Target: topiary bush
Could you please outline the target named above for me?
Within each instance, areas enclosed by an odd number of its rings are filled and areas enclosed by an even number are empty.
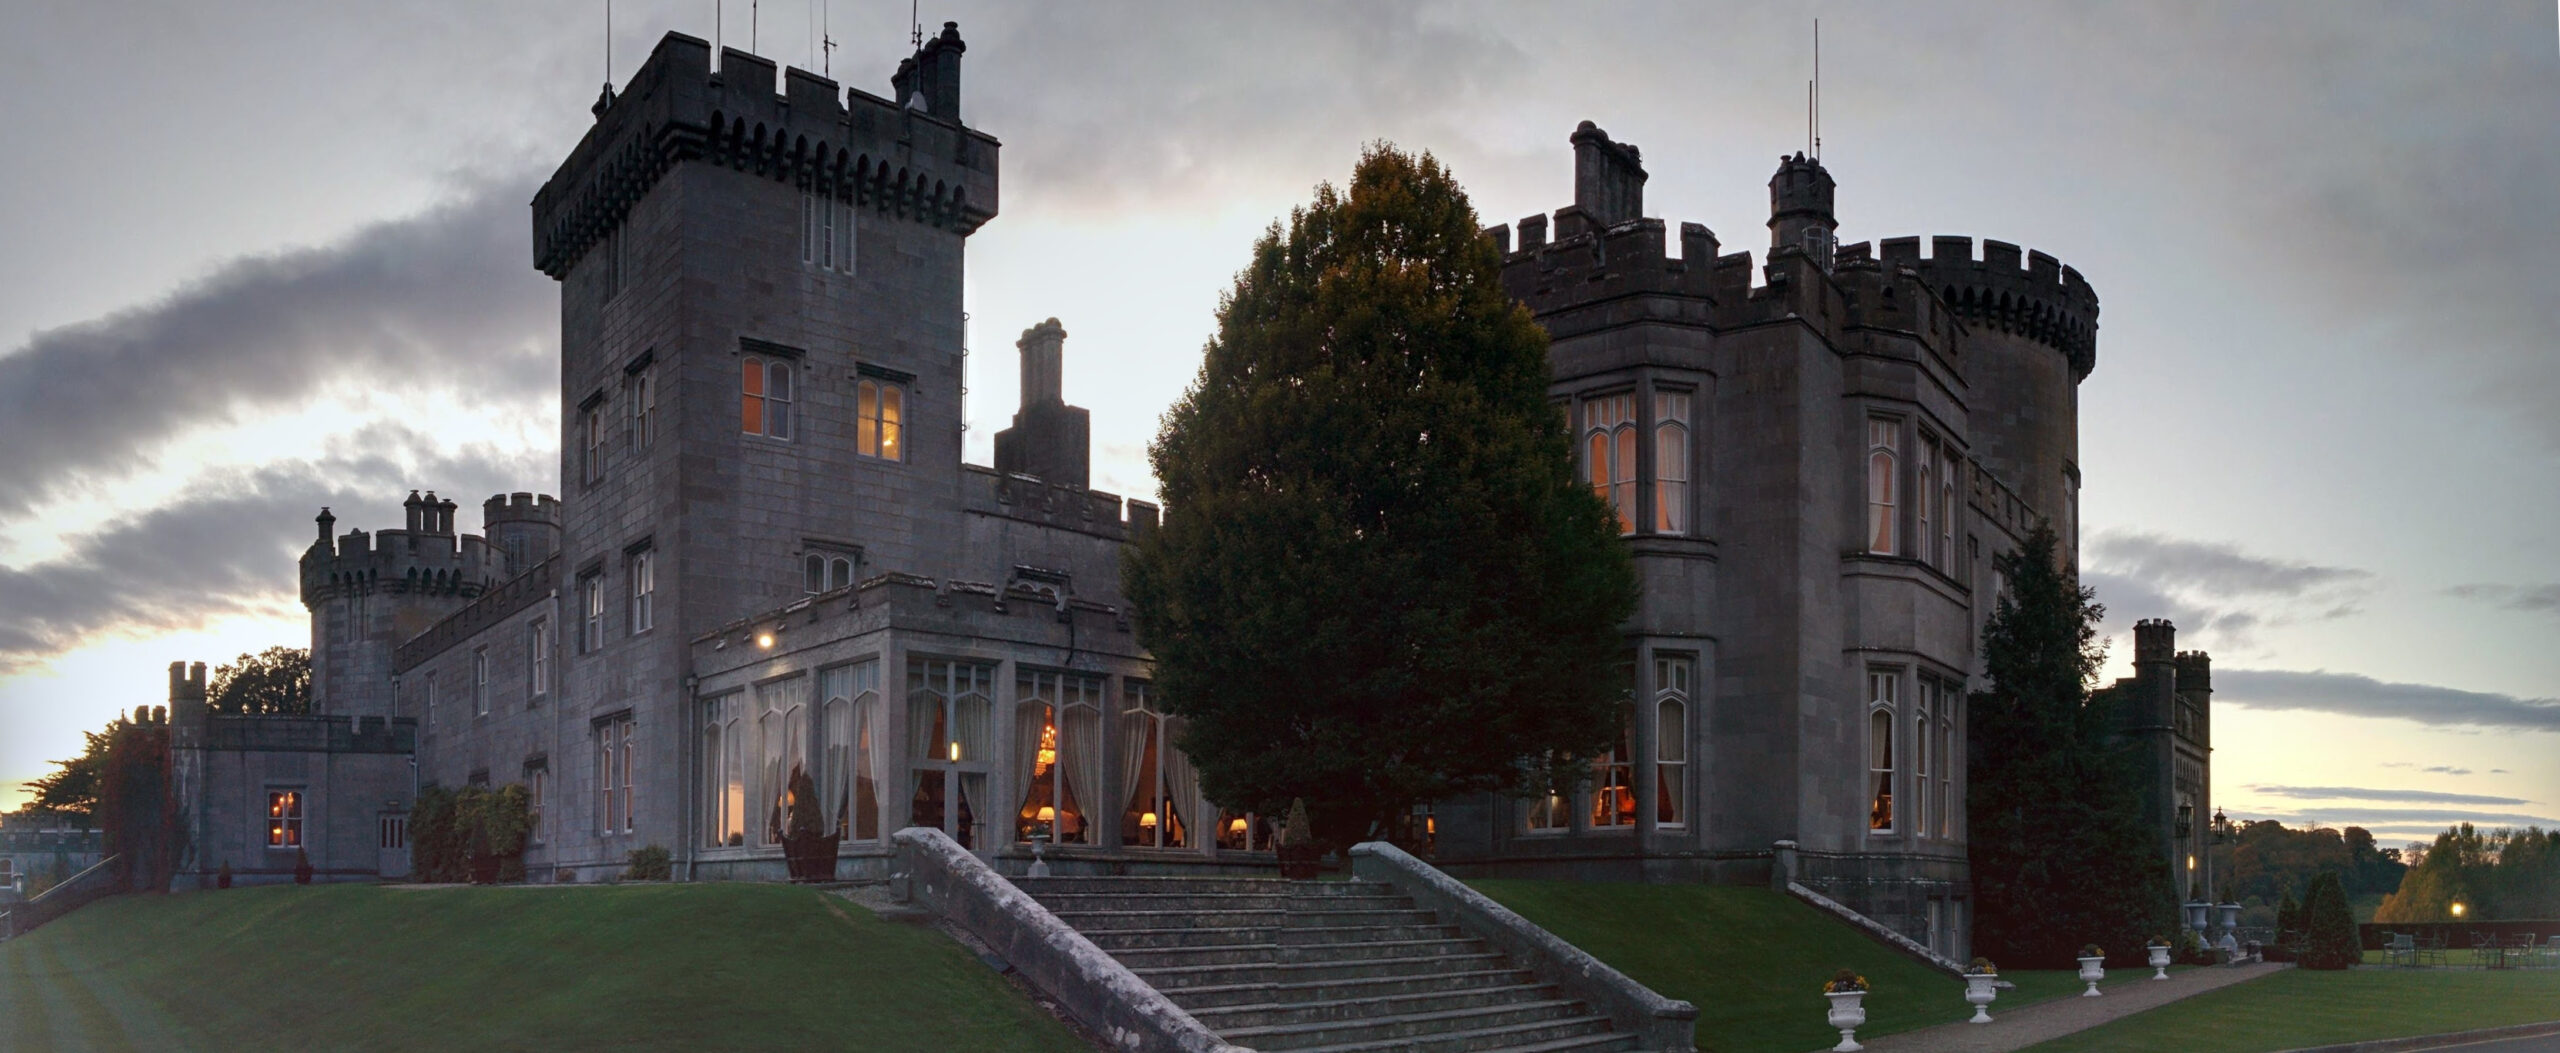
[[[2320,970],[2344,970],[2361,961],[2362,951],[2342,883],[2336,871],[2325,871],[2312,881],[2301,908],[2304,939],[2297,956],[2301,968]]]

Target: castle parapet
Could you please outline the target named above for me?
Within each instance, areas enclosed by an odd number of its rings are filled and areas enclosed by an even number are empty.
[[[536,196],[533,203],[533,262],[538,269],[558,280],[678,163],[701,161],[824,193],[864,208],[967,235],[997,214],[997,140],[959,122],[960,39],[955,25],[948,24],[920,53],[926,65],[898,84],[899,100],[841,88],[829,78],[796,68],[785,71],[780,92],[772,60],[724,48],[719,71],[713,72],[709,42],[685,34],[668,32],[620,93],[600,100],[596,123]]]
[[[2093,288],[2076,270],[2041,252],[2025,252],[2022,266],[2020,246],[1985,238],[1979,258],[1974,255],[1974,239],[1965,235],[1932,237],[1929,257],[1921,257],[1919,237],[1888,238],[1878,243],[1881,262],[1888,267],[1907,267],[1919,274],[1945,305],[1969,325],[2016,334],[2043,343],[2067,355],[2076,379],[2084,379],[2093,369],[2099,303]]]
[[[1126,503],[1126,519],[1122,497],[1073,485],[1051,483],[1029,475],[1005,473],[983,466],[963,465],[963,507],[969,512],[1065,529],[1118,541],[1135,537],[1134,532],[1154,528],[1158,506],[1135,499]]]
[[[411,494],[409,512],[416,529],[382,531],[369,535],[361,529],[350,530],[333,545],[315,543],[300,559],[300,580],[302,600],[311,609],[337,597],[378,593],[420,594],[471,597],[506,577],[505,557],[480,536],[455,534],[450,527],[454,502]]]

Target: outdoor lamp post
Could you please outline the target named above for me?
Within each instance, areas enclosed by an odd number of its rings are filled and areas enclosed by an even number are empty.
[[[2239,949],[2237,938],[2237,926],[2241,905],[2231,897],[2227,879],[2214,878],[2219,874],[2208,853],[2207,873],[2209,880],[2223,881],[2221,890],[2226,900],[2216,905],[2222,937],[2218,946],[2235,954]],[[2236,829],[2228,817],[2219,806],[2210,821],[2211,844],[2215,846],[2236,845]]]

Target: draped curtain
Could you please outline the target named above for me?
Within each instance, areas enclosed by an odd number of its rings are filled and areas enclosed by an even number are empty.
[[[1190,843],[1199,801],[1198,775],[1196,769],[1182,752],[1170,745],[1178,736],[1180,725],[1168,718],[1164,731],[1165,744],[1159,755],[1169,804],[1160,818],[1166,832],[1166,847],[1187,847]],[[1180,819],[1180,828],[1174,825],[1177,812]],[[1178,841],[1174,835],[1178,833],[1183,835]]]
[[[851,836],[858,840],[871,840],[879,837],[879,780],[895,761],[882,731],[881,708],[877,692],[867,692],[855,701],[855,736],[854,743],[856,769],[853,778],[853,819]]]
[[[1020,778],[1021,802],[1017,817],[1025,823],[1036,821],[1036,810],[1039,806],[1038,793],[1037,756],[1043,732],[1050,719],[1050,707],[1038,700],[1018,704],[1015,725],[1016,766]]]
[[[958,698],[954,707],[956,725],[954,739],[960,746],[958,760],[967,762],[984,763],[991,759],[990,750],[992,738],[992,705],[986,695],[974,691]],[[944,759],[952,759],[946,754]]]
[[[1078,822],[1073,831],[1065,833],[1061,839],[1077,843],[1094,843],[1093,831],[1096,823],[1102,821],[1106,807],[1103,803],[1104,757],[1099,709],[1092,706],[1079,705],[1065,708],[1060,724],[1060,760],[1057,768],[1061,816],[1068,814],[1068,806],[1073,804]]]
[[[1141,793],[1152,796],[1152,788],[1142,786],[1146,755],[1157,731],[1156,717],[1142,710],[1130,710],[1125,715],[1120,753],[1122,798],[1129,813],[1146,811],[1148,802],[1141,800]],[[1153,844],[1153,836],[1141,826],[1139,835],[1145,844]]]

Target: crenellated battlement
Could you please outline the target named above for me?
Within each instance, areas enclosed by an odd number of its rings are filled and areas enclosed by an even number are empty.
[[[2023,251],[2015,244],[1984,238],[1977,257],[1973,238],[1966,236],[1931,237],[1928,257],[1922,257],[1920,237],[1887,238],[1878,243],[1878,256],[1884,267],[1913,269],[1937,294],[1943,304],[1972,326],[2016,334],[2048,345],[2068,356],[2076,379],[2083,379],[2093,370],[2099,302],[2093,288],[2076,270],[2041,252]]]
[[[2175,652],[2174,660],[2180,694],[2199,693],[2209,696],[2212,690],[2211,677],[2211,661],[2209,653],[2201,650]]]
[[[438,500],[431,491],[422,497],[413,491],[408,502],[410,528],[372,532],[356,529],[334,538],[328,534],[336,519],[325,507],[316,519],[321,534],[300,559],[300,580],[303,603],[314,610],[332,598],[375,594],[413,594],[471,597],[508,576],[504,555],[480,536],[454,533],[451,518],[454,502]]]
[[[1000,472],[979,465],[963,465],[963,505],[968,512],[1066,529],[1114,540],[1132,540],[1158,525],[1160,511],[1155,503],[1134,499],[1125,501],[1117,495],[1071,485],[1050,483],[1032,476]]]
[[[598,100],[596,123],[533,200],[535,267],[558,280],[679,162],[702,161],[828,194],[878,213],[968,235],[997,214],[997,140],[959,123],[962,44],[955,24],[946,23],[942,32],[899,69],[894,100],[840,87],[835,81],[795,67],[784,71],[777,92],[775,62],[725,47],[715,72],[708,41],[670,31],[620,93]]]
[[[1747,253],[1718,258],[1719,242],[1709,229],[1698,223],[1680,223],[1680,257],[1670,257],[1665,220],[1639,217],[1602,228],[1578,206],[1569,206],[1554,213],[1554,228],[1561,236],[1550,242],[1548,216],[1532,216],[1518,221],[1519,241],[1515,249],[1511,226],[1502,224],[1485,230],[1503,256],[1502,278],[1512,295],[1540,313],[1596,300],[1640,294],[1674,295],[1715,302],[1721,290],[1730,296],[1736,274],[1744,291],[1749,290],[1750,262]]]

